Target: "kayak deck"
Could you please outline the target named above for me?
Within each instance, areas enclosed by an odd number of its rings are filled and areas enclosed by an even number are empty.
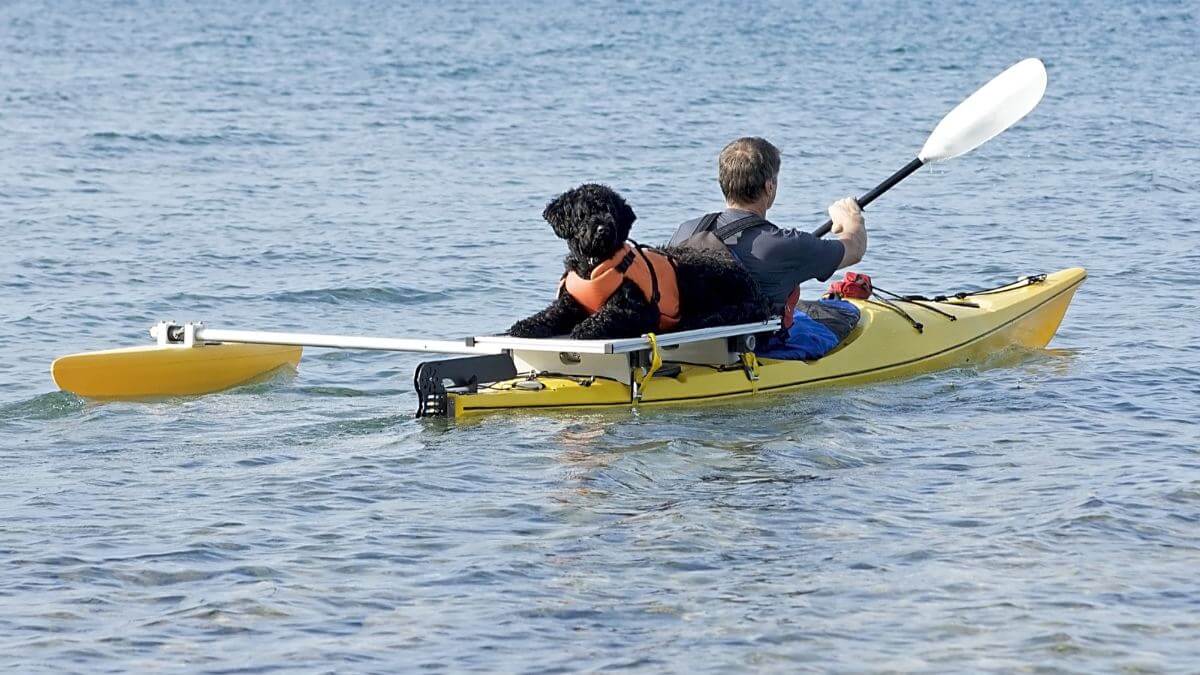
[[[939,301],[889,303],[853,300],[862,313],[858,326],[834,351],[813,362],[744,358],[725,338],[710,340],[709,350],[729,351],[725,360],[691,358],[705,343],[683,345],[689,351],[676,356],[670,347],[649,346],[626,353],[596,355],[563,351],[548,361],[541,350],[536,358],[518,348],[507,350],[515,365],[509,377],[488,381],[484,378],[444,391],[444,404],[426,409],[429,382],[422,383],[418,369],[418,393],[422,398],[421,414],[454,417],[517,409],[628,407],[632,405],[659,405],[715,400],[828,385],[851,385],[910,376],[979,361],[1007,346],[1042,348],[1053,338],[1079,285],[1087,278],[1084,269],[1074,268],[1027,278],[1010,285],[975,294],[961,294]],[[662,366],[651,368],[656,351]],[[658,374],[642,379],[639,374],[651,370]],[[565,351],[571,341],[557,340]]]

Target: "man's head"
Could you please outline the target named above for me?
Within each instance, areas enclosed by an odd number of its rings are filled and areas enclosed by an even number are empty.
[[[730,142],[720,153],[718,163],[720,184],[727,203],[743,206],[756,205],[765,199],[767,208],[773,202],[780,165],[780,155],[778,149],[761,137],[743,137]]]

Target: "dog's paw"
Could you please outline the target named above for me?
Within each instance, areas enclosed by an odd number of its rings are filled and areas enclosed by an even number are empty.
[[[577,327],[569,333],[568,337],[572,339],[582,340],[595,339],[598,337],[595,332],[585,327]]]
[[[551,329],[543,323],[527,319],[515,322],[508,330],[508,334],[514,337],[527,338],[546,338],[552,336]]]
[[[600,326],[590,325],[584,323],[575,327],[568,335],[571,339],[582,340],[611,339],[636,336],[642,333],[633,331],[614,331],[612,327],[605,328]],[[620,333],[629,333],[627,335]]]

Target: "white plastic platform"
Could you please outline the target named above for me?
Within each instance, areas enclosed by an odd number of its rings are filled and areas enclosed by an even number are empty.
[[[617,354],[634,352],[651,348],[647,336],[610,340],[579,340],[567,338],[551,338],[547,339],[519,338],[508,336],[483,336],[474,338],[474,344],[496,349],[519,351],[564,352],[583,354]],[[780,320],[776,320],[707,328],[656,335],[656,341],[660,348],[751,334],[776,331],[780,326]]]

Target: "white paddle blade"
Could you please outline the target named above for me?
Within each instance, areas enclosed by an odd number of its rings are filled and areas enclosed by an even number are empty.
[[[948,113],[934,129],[917,157],[927,164],[957,157],[976,148],[1010,127],[1034,109],[1043,97],[1048,82],[1044,64],[1037,58],[1028,58],[1012,66],[990,81]]]

